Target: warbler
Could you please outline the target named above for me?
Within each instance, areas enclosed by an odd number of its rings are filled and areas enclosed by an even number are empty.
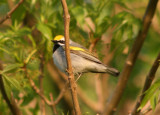
[[[117,69],[113,68],[110,67],[104,64],[96,57],[91,53],[83,46],[71,40],[69,42],[70,54],[71,62],[73,70],[73,73],[76,75],[82,75],[80,74],[89,72],[96,73],[106,73],[110,74],[114,76],[118,76],[120,72]],[[51,41],[54,43],[53,52],[53,61],[55,65],[56,65],[58,69],[66,74],[67,74],[67,64],[65,52],[65,39],[63,35],[58,35]]]

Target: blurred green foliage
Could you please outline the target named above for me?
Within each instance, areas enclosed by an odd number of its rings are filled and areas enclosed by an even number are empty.
[[[39,100],[39,96],[32,90],[26,77],[24,69],[25,63],[27,66],[27,71],[38,87],[39,83],[38,78],[40,74],[41,55],[43,56],[44,62],[44,68],[43,72],[44,78],[43,84],[44,88],[44,93],[48,98],[51,91],[55,99],[59,93],[59,91],[56,84],[51,80],[50,75],[47,70],[47,63],[52,61],[52,49],[53,45],[51,41],[54,36],[64,33],[64,29],[63,12],[60,0],[27,0],[14,12],[11,18],[11,22],[7,21],[4,24],[0,25],[0,59],[3,63],[4,68],[0,72],[3,76],[4,83],[7,94],[10,98],[10,92],[12,91],[14,96],[18,101],[21,100],[20,107],[24,115],[30,112],[34,115],[37,115],[40,110],[38,100],[33,108],[28,105],[36,99]],[[68,6],[71,17],[70,28],[70,38],[75,41],[89,48],[90,43],[95,39],[104,37],[104,40],[99,41],[96,46],[96,52],[102,59],[106,56],[103,50],[109,43],[110,52],[115,51],[114,56],[110,64],[120,70],[122,70],[127,55],[138,32],[141,27],[141,19],[134,15],[140,10],[138,9],[128,8],[134,5],[134,1],[124,0],[121,1],[117,0],[67,0]],[[141,52],[141,58],[138,58],[137,62],[130,78],[121,103],[122,103],[120,108],[124,105],[127,100],[136,98],[140,88],[144,85],[135,79],[140,79],[144,81],[146,75],[155,57],[160,50],[159,42],[160,43],[159,35],[154,28],[151,28],[148,35]],[[95,101],[97,100],[95,89],[94,79],[86,76],[93,76],[93,74],[86,74],[77,82],[84,91],[88,97]],[[146,96],[141,107],[143,107],[150,98],[152,107],[154,109],[157,102],[157,97],[159,94],[159,90],[155,92],[154,88],[159,88],[159,85],[153,85],[150,90],[146,92]],[[18,3],[18,0],[7,0],[0,0],[0,17],[3,17],[10,9],[10,4],[14,4]],[[56,107],[60,113],[67,113],[69,110],[65,101],[62,99]],[[9,114],[9,110],[5,103],[2,103],[2,95],[0,95],[0,114]],[[89,114],[95,114],[94,111],[87,107],[83,102],[80,102],[82,109],[82,113]],[[117,82],[117,79],[109,77],[109,82],[106,81],[113,89]],[[110,40],[108,30],[112,30],[110,33],[112,36]],[[49,107],[45,106],[49,110],[48,115],[51,111]],[[159,20],[160,20],[159,15],[160,13],[156,13]],[[142,18],[143,13],[139,16]],[[127,49],[126,53],[123,52]],[[108,40],[111,41],[106,43]],[[140,2],[145,2],[144,0]]]

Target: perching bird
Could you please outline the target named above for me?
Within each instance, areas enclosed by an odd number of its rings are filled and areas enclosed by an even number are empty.
[[[110,74],[114,76],[118,76],[120,72],[117,69],[109,67],[101,62],[101,61],[86,49],[86,48],[79,44],[70,40],[69,42],[70,48],[70,52],[71,62],[73,70],[73,73],[76,75],[80,75],[80,74],[89,72],[96,73],[106,73]],[[53,61],[55,65],[56,65],[59,70],[67,74],[66,69],[67,71],[67,65],[65,51],[65,41],[64,36],[60,35],[57,35],[52,42],[54,43],[53,52]]]

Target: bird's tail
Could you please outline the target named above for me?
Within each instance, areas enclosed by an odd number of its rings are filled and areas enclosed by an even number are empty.
[[[119,76],[120,73],[117,69],[109,67],[106,67],[106,73],[108,73],[116,77]]]

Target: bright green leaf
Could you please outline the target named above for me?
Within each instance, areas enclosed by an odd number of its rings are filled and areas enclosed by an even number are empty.
[[[34,54],[35,52],[36,54],[37,49],[36,49],[32,51],[28,56],[25,61],[26,65],[28,63],[31,58]]]
[[[3,74],[3,77],[8,83],[12,88],[15,88],[19,90],[22,90],[22,86],[21,88],[19,81],[12,77],[9,77],[5,74]]]
[[[52,32],[50,28],[44,24],[40,23],[38,23],[37,28],[42,34],[43,36],[49,40],[53,39],[52,38]]]
[[[15,70],[23,66],[23,64],[16,63],[14,64],[10,64],[5,67],[2,72],[2,74],[5,73],[7,73]]]

